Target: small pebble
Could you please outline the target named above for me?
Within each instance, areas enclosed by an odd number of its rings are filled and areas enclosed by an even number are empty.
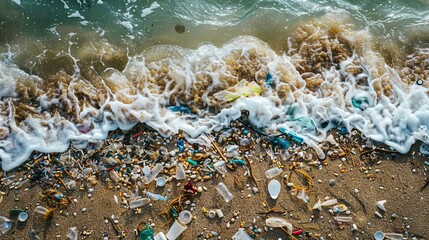
[[[336,181],[335,179],[330,179],[329,182],[328,182],[331,187],[335,185]]]

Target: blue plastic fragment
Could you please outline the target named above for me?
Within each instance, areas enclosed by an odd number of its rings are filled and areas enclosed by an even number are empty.
[[[174,112],[179,112],[187,114],[191,114],[193,113],[191,109],[189,107],[183,106],[171,106],[169,107],[168,108],[168,109]]]
[[[274,145],[284,149],[288,149],[290,146],[290,145],[289,141],[279,138],[274,138],[269,141]]]
[[[344,135],[347,134],[347,128],[346,127],[342,127],[340,130],[340,134]]]
[[[179,139],[177,143],[177,145],[179,149],[179,151],[180,153],[184,151],[184,140],[183,139]]]
[[[150,192],[145,192],[145,193],[147,197],[152,199],[155,200],[160,200],[164,201],[168,200],[168,198],[160,195],[159,194],[155,194]]]
[[[292,140],[298,143],[302,144],[304,141],[304,139],[300,136],[293,132],[288,131],[284,128],[280,128],[280,132],[287,134]]]
[[[243,132],[244,135],[247,135],[248,134],[248,130],[246,129],[244,129]]]
[[[265,82],[266,86],[271,86],[274,80],[274,78],[272,74],[271,73],[267,73],[266,80]]]
[[[240,165],[243,166],[241,165],[246,165],[246,162],[244,160],[238,159],[232,159],[228,162],[232,163],[236,163],[235,164]]]

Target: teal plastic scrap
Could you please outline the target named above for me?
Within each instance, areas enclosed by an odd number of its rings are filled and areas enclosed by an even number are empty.
[[[269,140],[273,145],[284,149],[288,149],[290,146],[290,142],[286,140],[276,137],[274,138],[273,138]]]
[[[148,224],[146,224],[140,232],[139,236],[140,240],[154,240],[154,229]]]
[[[240,159],[232,159],[228,162],[233,163],[234,163],[241,166],[246,165],[246,162],[244,160]]]

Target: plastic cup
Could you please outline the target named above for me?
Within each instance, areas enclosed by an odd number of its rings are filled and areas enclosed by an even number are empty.
[[[376,231],[378,232],[375,232],[374,236],[375,240],[383,240],[385,238],[385,234],[381,231]]]
[[[178,218],[178,220],[182,223],[186,225],[187,224],[192,220],[192,215],[190,211],[186,210],[185,210],[181,212],[180,211]]]
[[[161,187],[165,186],[166,182],[166,181],[165,177],[159,177],[156,182],[156,186]]]
[[[172,240],[174,240],[179,237],[182,233],[184,231],[187,229],[187,226],[183,224],[182,224],[177,220],[176,220],[169,230],[167,234],[166,235],[167,239]]]
[[[18,219],[20,222],[25,222],[28,218],[28,213],[26,212],[21,212],[20,214],[19,212]]]

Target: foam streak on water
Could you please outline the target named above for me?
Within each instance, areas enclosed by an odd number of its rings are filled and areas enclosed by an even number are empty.
[[[227,127],[231,121],[240,117],[246,111],[252,125],[270,131],[278,131],[282,128],[302,136],[305,142],[320,152],[319,143],[324,140],[329,129],[343,127],[360,130],[365,137],[384,143],[402,153],[406,153],[417,139],[428,143],[429,133],[425,127],[429,126],[428,78],[418,83],[412,67],[396,68],[390,67],[381,55],[376,52],[367,31],[354,31],[344,24],[327,19],[302,24],[288,38],[286,52],[275,52],[269,45],[254,37],[246,36],[235,38],[221,47],[205,44],[194,50],[171,45],[159,45],[133,56],[107,42],[88,43],[73,51],[75,43],[70,42],[69,52],[50,56],[47,52],[37,66],[39,76],[28,74],[6,59],[0,62],[0,155],[3,170],[11,170],[27,160],[33,151],[48,152],[63,152],[72,144],[78,148],[96,146],[107,137],[108,132],[118,128],[127,130],[139,123],[145,123],[165,136],[183,131],[188,141],[208,145],[209,141],[203,134]],[[427,54],[415,55],[415,60],[428,64]],[[176,112],[171,110],[171,106],[189,107],[188,111]]]

